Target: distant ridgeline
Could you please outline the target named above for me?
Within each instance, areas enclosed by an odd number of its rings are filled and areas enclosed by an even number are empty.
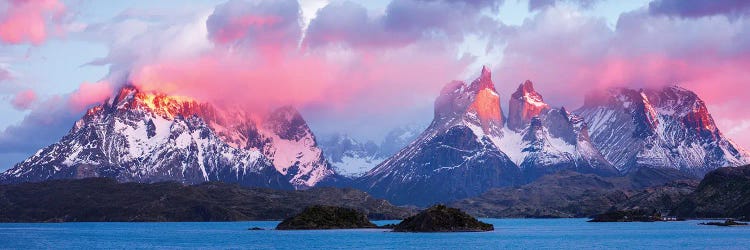
[[[543,192],[542,185],[560,185],[563,180],[577,183],[570,178],[599,178],[602,182],[581,181],[580,186],[566,186],[565,192],[605,188],[613,191],[610,201],[629,200],[631,195],[679,180],[700,179],[704,174],[721,167],[735,167],[750,164],[750,154],[727,138],[718,129],[704,102],[693,92],[676,86],[638,90],[619,88],[590,92],[581,108],[573,110],[548,104],[530,81],[524,81],[510,97],[507,115],[501,107],[502,100],[487,68],[483,68],[478,78],[470,83],[455,81],[446,85],[436,99],[433,122],[425,130],[410,128],[394,131],[380,144],[358,142],[345,136],[335,137],[320,144],[302,116],[293,107],[282,107],[263,114],[251,114],[239,108],[224,108],[182,97],[142,91],[132,86],[123,87],[116,96],[89,110],[61,140],[43,149],[0,175],[0,182],[6,184],[95,177],[107,177],[122,182],[150,183],[172,181],[187,184],[210,182],[232,183],[247,187],[262,187],[283,190],[299,190],[328,186],[357,188],[398,205],[428,206],[436,203],[504,200],[508,192]],[[592,211],[538,210],[538,216],[578,216]],[[514,216],[521,212],[511,210],[490,213]],[[710,209],[696,208],[695,215],[710,214]],[[522,203],[535,208],[545,201],[529,201]]]

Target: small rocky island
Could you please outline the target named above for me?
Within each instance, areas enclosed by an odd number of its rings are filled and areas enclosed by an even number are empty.
[[[491,224],[484,223],[456,208],[450,208],[444,205],[436,205],[425,210],[416,215],[407,218],[393,228],[393,232],[474,232],[493,231],[495,227]]]
[[[744,226],[748,225],[748,223],[738,222],[734,220],[730,219],[728,219],[723,222],[715,222],[699,223],[700,225],[704,225],[723,226]]]
[[[282,221],[276,228],[278,230],[305,230],[328,229],[344,229],[367,228],[377,228],[377,226],[369,221],[365,214],[354,209],[341,207],[317,205],[308,207],[298,214]]]
[[[649,222],[662,221],[660,214],[644,210],[619,210],[615,211],[612,211],[597,215],[592,219],[587,222]]]

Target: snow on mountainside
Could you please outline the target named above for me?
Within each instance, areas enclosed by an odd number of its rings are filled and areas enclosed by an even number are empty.
[[[120,181],[153,182],[162,181],[177,181],[185,183],[199,183],[207,181],[221,181],[249,186],[257,186],[287,189],[310,187],[334,175],[315,143],[314,137],[302,118],[294,109],[287,107],[274,111],[260,124],[241,109],[218,109],[209,104],[197,102],[189,98],[142,92],[133,87],[123,87],[117,95],[101,105],[91,108],[60,141],[41,150],[31,157],[0,175],[0,182],[42,181],[47,179],[80,178],[100,176],[112,177]]]
[[[563,108],[552,108],[544,102],[542,95],[535,91],[532,82],[527,80],[512,94],[509,103],[508,131],[499,140],[499,148],[511,156],[514,161],[525,173],[528,180],[532,180],[542,175],[565,169],[573,170],[585,173],[595,173],[603,175],[612,175],[618,172],[591,144],[588,134],[587,126],[581,118],[568,112]]]
[[[586,125],[580,117],[572,115],[564,110],[551,109],[533,89],[531,82],[522,84],[511,102],[508,123],[516,124],[518,131],[506,127],[500,103],[500,98],[491,80],[491,74],[487,68],[483,68],[479,78],[470,84],[454,81],[445,86],[435,102],[435,116],[433,122],[416,140],[357,180],[355,184],[377,196],[384,197],[397,204],[411,204],[424,205],[478,195],[490,188],[524,183],[543,174],[563,169],[610,174],[618,173],[589,142]]]
[[[326,158],[334,168],[338,174],[349,177],[357,177],[361,176],[411,142],[419,135],[423,128],[414,125],[396,127],[388,133],[383,141],[379,144],[369,141],[363,143],[345,134],[334,134],[320,142],[320,146],[324,153]]]
[[[610,162],[623,172],[633,171],[641,167],[672,168],[699,176],[719,167],[744,165],[750,162],[750,154],[730,140],[724,137],[715,124],[703,101],[694,92],[675,86],[671,86],[658,89],[637,90],[622,88],[615,88],[589,94],[582,108],[577,111],[591,124],[591,137],[594,144]]]
[[[323,141],[319,144],[325,153],[325,157],[333,166],[337,173],[349,177],[357,177],[368,171],[383,160],[383,158],[377,157],[378,145],[370,141],[365,143],[361,143],[345,134],[335,134]]]

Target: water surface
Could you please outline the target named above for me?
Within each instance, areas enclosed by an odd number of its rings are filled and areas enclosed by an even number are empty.
[[[495,225],[495,231],[482,233],[395,233],[380,229],[289,231],[272,230],[278,222],[259,221],[243,222],[191,223],[36,223],[0,224],[0,248],[67,248],[74,249],[97,248],[158,248],[279,249],[476,249],[522,248],[526,249],[553,248],[597,249],[607,248],[624,249],[664,249],[668,248],[691,249],[750,249],[750,227],[722,227],[697,225],[700,221],[637,223],[587,223],[585,219],[481,219]],[[265,231],[248,231],[252,227],[262,227]],[[399,221],[375,221],[380,225]]]

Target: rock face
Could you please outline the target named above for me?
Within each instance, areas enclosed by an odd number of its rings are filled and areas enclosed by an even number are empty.
[[[220,181],[244,185],[285,189],[304,189],[336,177],[315,142],[315,137],[299,113],[291,107],[283,107],[273,111],[259,120],[240,109],[222,109],[184,97],[143,92],[133,87],[125,87],[113,98],[98,106],[91,108],[60,141],[41,150],[31,157],[0,175],[0,183],[34,182],[55,179],[98,177],[110,177],[122,182],[146,182],[175,181],[192,184],[210,181]]]
[[[695,192],[688,196],[679,206],[677,212],[679,216],[690,218],[739,218],[750,219],[750,166],[744,166],[733,168],[720,168],[708,173],[700,183]]]
[[[393,231],[398,232],[471,232],[494,231],[494,226],[490,224],[484,223],[458,209],[447,207],[443,205],[436,205],[425,210],[414,216],[405,219],[400,223],[394,227]]]
[[[343,229],[366,228],[376,228],[377,226],[369,221],[366,215],[353,209],[341,207],[327,206],[319,206],[306,207],[301,213],[284,220],[275,228],[278,230],[303,230],[326,229]]]
[[[114,221],[123,222],[146,221],[237,221],[260,220],[280,220],[301,212],[304,208],[318,204],[333,206],[344,206],[366,212],[371,219],[403,219],[416,213],[412,209],[393,206],[385,200],[376,199],[361,191],[353,189],[325,188],[316,188],[305,190],[276,190],[264,188],[246,188],[235,184],[209,183],[194,185],[186,185],[174,182],[146,184],[142,183],[119,183],[112,179],[100,178],[88,178],[77,180],[53,180],[44,182],[0,185],[0,222],[101,222]]]
[[[694,92],[675,86],[658,89],[635,90],[620,88],[615,88],[600,92],[595,92],[587,96],[583,107],[576,111],[583,116],[590,125],[590,135],[594,146],[600,150],[605,157],[609,161],[622,172],[628,172],[642,167],[659,168],[672,168],[701,177],[707,172],[720,167],[739,166],[750,163],[750,154],[725,137],[716,126],[703,101]]]

